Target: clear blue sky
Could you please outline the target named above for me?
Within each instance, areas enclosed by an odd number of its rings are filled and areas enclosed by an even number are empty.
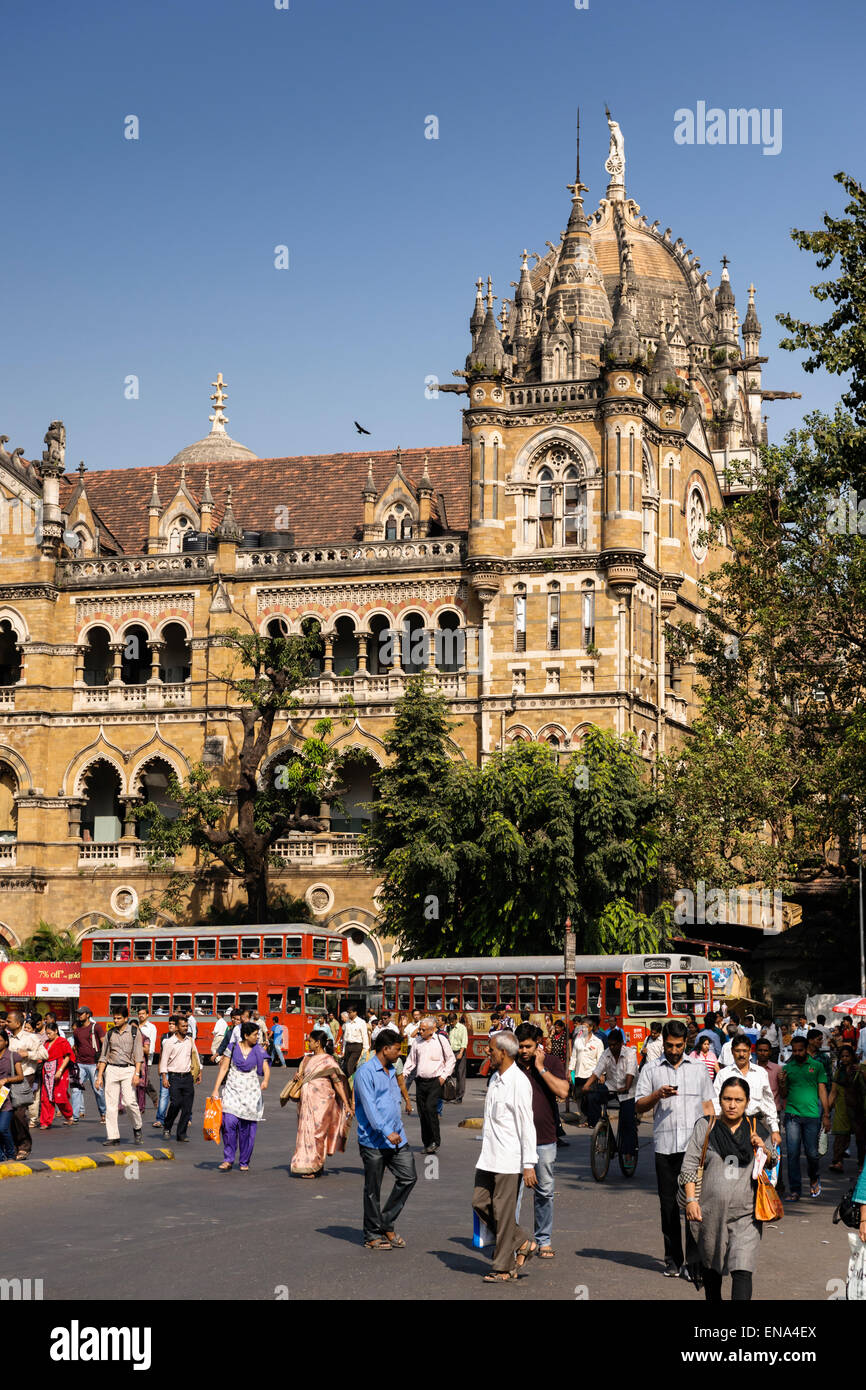
[[[495,293],[509,295],[523,245],[541,251],[566,223],[573,166],[575,105],[582,109],[582,171],[589,208],[605,192],[606,101],[625,132],[629,195],[696,251],[717,285],[720,256],[727,253],[741,316],[750,279],[757,285],[768,387],[803,390],[805,400],[769,407],[771,436],[778,439],[808,408],[832,406],[840,382],[804,375],[795,357],[778,350],[777,311],[824,317],[807,290],[818,277],[813,260],[790,242],[791,226],[816,226],[824,209],[840,210],[844,194],[831,178],[841,168],[862,179],[864,8],[843,0],[681,5],[655,0],[591,0],[585,11],[564,0],[293,0],[285,12],[268,0],[43,1],[6,4],[0,14],[0,50],[3,54],[0,431],[34,457],[51,418],[66,421],[70,467],[83,457],[91,468],[160,464],[208,430],[210,383],[219,369],[229,383],[229,432],[262,456],[460,442],[459,397],[424,398],[425,376],[448,380],[466,356],[475,277],[492,273]],[[675,109],[706,105],[783,108],[783,147],[775,158],[754,147],[678,146],[673,139]],[[274,270],[274,246],[289,246],[290,269]],[[140,140],[123,139],[124,117],[140,118]],[[124,377],[140,377],[140,399],[124,400]],[[423,138],[428,114],[439,119],[439,140]],[[369,442],[353,432],[356,417],[372,431]]]

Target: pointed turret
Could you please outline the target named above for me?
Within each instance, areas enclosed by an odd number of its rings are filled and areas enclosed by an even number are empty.
[[[745,348],[746,356],[753,356],[758,354],[762,329],[755,310],[755,286],[750,283],[748,291],[749,296],[747,312],[742,325],[742,331]]]
[[[158,490],[157,479],[157,473],[153,474],[153,486],[149,504],[149,510],[150,514],[160,515],[162,510],[162,506]]]
[[[225,507],[221,523],[216,529],[216,535],[220,541],[229,541],[238,542],[242,537],[242,531],[234,516],[232,505],[232,485],[230,484],[227,489]]]
[[[474,308],[470,320],[473,350],[476,347],[479,335],[484,322],[484,309],[482,293],[483,287],[483,281],[480,276],[476,282],[476,296]]]
[[[477,342],[467,361],[467,369],[476,368],[489,375],[500,375],[504,369],[505,357],[501,336],[497,326],[493,308],[492,281],[488,277],[488,303],[482,327]]]
[[[623,287],[613,329],[607,344],[607,357],[613,363],[628,364],[640,355],[640,343],[637,328],[630,307],[627,294]]]
[[[657,398],[662,396],[667,385],[680,386],[680,380],[676,373],[675,366],[668,341],[663,314],[659,320],[658,345],[647,387],[649,394]]]
[[[723,267],[719,286],[716,292],[715,301],[717,324],[714,341],[717,346],[738,349],[739,345],[736,326],[735,299],[731,285],[728,269],[728,258],[723,255],[722,262]]]

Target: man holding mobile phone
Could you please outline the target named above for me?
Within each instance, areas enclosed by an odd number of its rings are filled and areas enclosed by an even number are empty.
[[[714,1116],[712,1083],[703,1061],[694,1061],[684,1053],[688,1029],[684,1023],[675,1020],[665,1023],[662,1031],[663,1055],[656,1061],[647,1063],[639,1074],[636,1090],[636,1111],[638,1115],[653,1111],[655,1163],[664,1247],[664,1276],[689,1278],[688,1266],[699,1263],[697,1247],[686,1222],[685,1259],[682,1238],[682,1216],[677,1199],[678,1180],[686,1148],[695,1125],[701,1114]]]

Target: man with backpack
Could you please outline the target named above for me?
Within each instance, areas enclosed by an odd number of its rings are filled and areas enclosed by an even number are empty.
[[[74,1120],[79,1121],[85,1116],[85,1085],[88,1080],[95,1096],[101,1122],[106,1124],[106,1104],[104,1091],[95,1087],[97,1065],[105,1034],[100,1025],[94,1022],[90,1008],[84,1006],[78,1010],[77,1025],[72,1031],[72,1043],[78,1070],[79,1085],[71,1086],[70,1095]]]

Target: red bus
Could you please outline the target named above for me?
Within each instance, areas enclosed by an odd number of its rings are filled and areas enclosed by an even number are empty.
[[[529,1010],[530,1020],[542,1027],[545,1013],[556,1017],[597,1016],[603,1029],[621,1028],[629,1045],[641,1046],[653,1019],[685,1018],[690,1012],[702,1017],[711,1006],[711,961],[700,956],[663,953],[655,956],[577,956],[575,980],[566,980],[563,956],[424,959],[391,964],[384,970],[383,1007],[397,1012],[415,1008],[435,1014],[452,1011],[465,1013],[469,1024],[469,1061],[483,1060],[492,1010],[506,1010],[519,1016],[521,1009]]]
[[[118,1004],[127,1006],[131,1015],[143,1005],[156,1025],[180,1008],[189,1008],[196,1022],[198,1047],[202,1056],[209,1055],[216,1020],[233,1008],[251,1007],[270,1022],[275,1014],[284,1028],[283,1051],[288,1059],[299,1059],[305,1051],[305,1039],[319,1013],[330,1011],[339,1014],[341,1001],[348,993],[350,964],[347,938],[306,923],[235,927],[206,927],[103,931],[83,938],[80,1006],[91,1007],[95,1019],[106,1024]]]

